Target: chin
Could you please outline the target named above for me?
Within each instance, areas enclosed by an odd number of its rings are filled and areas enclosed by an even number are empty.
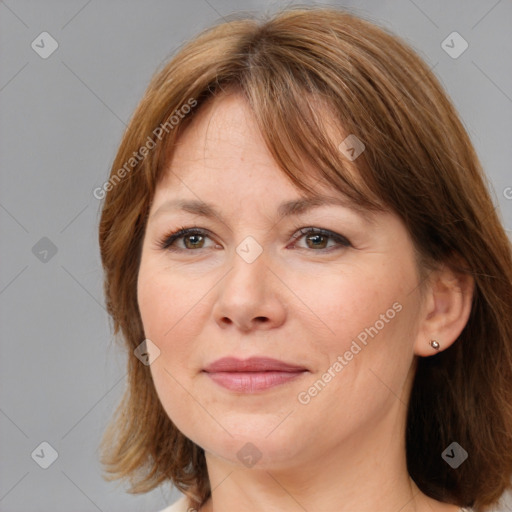
[[[276,469],[289,467],[291,460],[298,458],[306,446],[300,443],[299,439],[304,439],[304,435],[294,435],[290,430],[281,425],[276,428],[279,422],[261,421],[261,422],[246,419],[239,422],[237,429],[236,424],[223,424],[230,434],[219,427],[220,431],[216,431],[214,436],[211,432],[206,437],[204,432],[198,433],[198,436],[191,435],[191,439],[214,457],[223,459],[228,462],[237,466],[258,469]]]

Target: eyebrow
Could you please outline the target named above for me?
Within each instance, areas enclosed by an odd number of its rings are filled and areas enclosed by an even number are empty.
[[[333,205],[347,208],[362,216],[369,223],[373,223],[375,219],[370,213],[370,211],[345,198],[324,196],[310,196],[312,197],[301,198],[284,202],[279,205],[277,212],[278,221],[286,217],[297,216],[316,208]],[[190,200],[174,199],[163,203],[149,218],[153,218],[163,212],[176,210],[183,211],[208,218],[216,218],[226,224],[226,222],[221,213],[217,211],[214,205],[198,200]]]

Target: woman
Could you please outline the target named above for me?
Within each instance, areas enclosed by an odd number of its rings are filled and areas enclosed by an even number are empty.
[[[305,8],[282,11],[266,21],[236,19],[211,28],[189,43],[153,78],[123,138],[107,184],[99,234],[107,303],[116,330],[129,350],[129,388],[103,441],[103,463],[112,478],[131,478],[131,492],[144,493],[169,479],[186,496],[165,511],[350,511],[455,512],[464,507],[487,511],[509,487],[512,470],[512,249],[488,193],[481,167],[464,128],[436,78],[416,54],[396,37],[362,19],[337,9]]]

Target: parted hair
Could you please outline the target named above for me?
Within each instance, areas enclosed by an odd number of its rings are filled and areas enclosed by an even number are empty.
[[[100,448],[105,480],[130,479],[130,493],[144,493],[167,481],[189,497],[189,505],[198,508],[212,495],[203,450],[175,427],[159,401],[149,369],[132,352],[145,338],[137,301],[137,277],[147,217],[157,183],[162,178],[179,136],[207,101],[231,91],[241,94],[254,114],[264,140],[280,169],[299,189],[310,193],[311,171],[304,170],[306,162],[324,182],[370,210],[390,210],[401,217],[412,239],[425,274],[442,264],[474,277],[475,286],[470,317],[458,339],[448,348],[431,357],[418,357],[407,413],[406,450],[409,475],[426,495],[445,502],[487,511],[512,484],[512,249],[488,189],[489,185],[469,137],[451,101],[430,68],[407,43],[374,22],[344,10],[328,7],[299,7],[260,17],[244,14],[216,23],[186,43],[155,73],[122,138],[106,187],[99,226],[99,242],[104,273],[104,293],[115,336],[127,351],[128,387],[104,434]],[[326,129],[325,111],[331,123],[365,143],[365,150],[354,162],[358,177],[348,171],[346,155]],[[468,452],[468,458],[455,470],[443,460],[441,454],[454,440]]]

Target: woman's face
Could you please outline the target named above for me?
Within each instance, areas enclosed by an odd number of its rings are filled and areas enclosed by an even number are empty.
[[[400,218],[387,212],[367,217],[349,205],[338,191],[318,185],[317,194],[340,200],[340,204],[329,204],[308,208],[285,208],[284,204],[304,197],[282,173],[267,150],[248,107],[240,97],[231,94],[217,99],[203,109],[181,137],[168,168],[169,172],[157,188],[147,224],[138,279],[138,300],[145,334],[161,351],[149,367],[162,405],[177,428],[211,455],[249,468],[256,461],[260,468],[281,468],[318,459],[323,455],[361,450],[362,443],[402,442],[402,432],[422,304],[412,242]],[[207,367],[224,356],[244,360],[251,357],[272,358],[291,365],[295,371],[253,372],[205,372]],[[180,236],[164,249],[167,235],[192,226],[201,231]],[[180,208],[177,202],[207,202],[203,208]],[[309,228],[327,230],[329,234],[308,233]]]

